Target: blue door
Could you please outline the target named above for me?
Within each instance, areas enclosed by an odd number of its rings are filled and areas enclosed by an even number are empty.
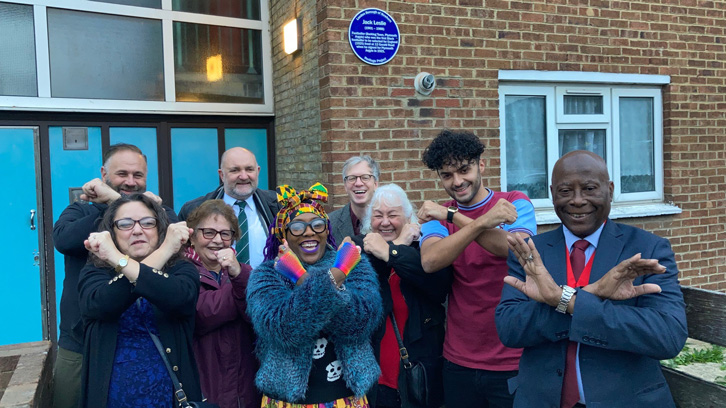
[[[2,295],[0,299],[0,345],[43,340],[43,307],[41,294],[45,290],[41,276],[41,264],[40,238],[42,233],[39,221],[42,219],[36,166],[37,150],[37,128],[0,128],[0,171],[6,176],[3,198],[0,202],[0,210],[5,224],[4,233],[0,235],[0,246],[5,253],[3,270],[0,274],[0,285]]]

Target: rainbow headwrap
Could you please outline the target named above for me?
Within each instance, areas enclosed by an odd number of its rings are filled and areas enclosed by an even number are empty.
[[[286,225],[293,219],[299,215],[305,213],[313,213],[326,220],[328,219],[327,214],[321,203],[326,203],[328,199],[328,193],[326,188],[321,183],[316,183],[307,190],[296,192],[295,189],[287,185],[277,186],[277,198],[282,207],[278,213],[273,231],[280,243],[284,240],[284,233]]]

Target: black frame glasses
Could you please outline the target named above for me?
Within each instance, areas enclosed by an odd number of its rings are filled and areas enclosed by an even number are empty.
[[[142,229],[152,229],[156,227],[158,222],[157,217],[144,217],[138,220],[135,220],[131,218],[122,218],[114,221],[113,224],[118,230],[125,231],[132,230],[135,226],[137,222]]]
[[[291,235],[295,236],[299,236],[303,235],[309,226],[314,233],[320,233],[324,232],[327,228],[327,221],[322,218],[315,218],[309,222],[299,221],[293,221],[287,224],[285,228]]]
[[[351,175],[344,177],[344,181],[349,184],[354,184],[358,178],[360,178],[362,182],[366,183],[374,179],[374,175],[370,174],[364,174],[357,176]]]
[[[233,238],[233,231],[229,230],[223,230],[219,231],[215,229],[211,228],[197,228],[197,231],[200,231],[205,239],[213,240],[218,233],[223,241],[231,241]]]

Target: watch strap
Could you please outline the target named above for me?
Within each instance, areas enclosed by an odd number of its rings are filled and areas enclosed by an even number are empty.
[[[566,313],[567,309],[572,297],[575,293],[575,289],[566,285],[561,285],[562,290],[562,294],[559,302],[555,310],[560,313]]]
[[[458,207],[453,206],[449,206],[447,210],[447,222],[452,223],[453,223],[453,218],[456,212],[457,214],[458,210]]]

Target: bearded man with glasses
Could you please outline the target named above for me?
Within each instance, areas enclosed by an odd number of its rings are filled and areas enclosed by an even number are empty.
[[[55,247],[64,257],[65,274],[60,305],[60,332],[58,342],[58,350],[54,371],[54,408],[76,407],[80,396],[83,341],[83,329],[79,306],[78,281],[80,272],[87,262],[88,252],[83,243],[91,233],[96,232],[108,206],[124,195],[135,193],[143,193],[158,204],[162,204],[162,199],[153,193],[146,190],[147,167],[146,158],[136,145],[119,143],[111,146],[103,155],[103,165],[100,170],[102,178],[95,178],[84,184],[81,199],[89,202],[72,202],[61,214],[53,228],[53,239]],[[170,207],[162,206],[172,224],[178,220],[175,212]]]
[[[349,202],[342,208],[330,213],[331,232],[336,243],[340,243],[346,237],[353,237],[360,234],[361,221],[376,189],[380,178],[380,169],[378,163],[368,155],[350,157],[344,164],[342,173],[345,190],[349,197]]]

